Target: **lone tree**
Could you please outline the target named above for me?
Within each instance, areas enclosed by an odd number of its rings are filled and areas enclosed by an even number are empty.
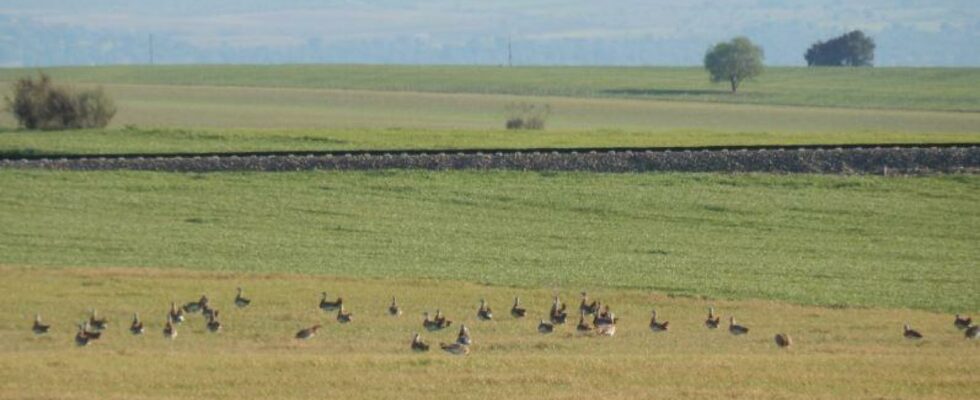
[[[738,88],[742,81],[756,76],[762,73],[764,53],[762,48],[758,47],[745,37],[737,37],[728,42],[721,42],[710,48],[707,52],[704,59],[705,68],[709,71],[712,82],[721,82],[726,81],[730,82],[732,93],[736,93]]]
[[[809,66],[872,66],[874,58],[874,51],[876,46],[872,38],[867,36],[861,30],[856,30],[831,39],[826,42],[820,41],[813,44],[806,52],[804,57]]]

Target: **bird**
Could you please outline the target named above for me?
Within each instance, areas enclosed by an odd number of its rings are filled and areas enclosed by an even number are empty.
[[[40,314],[36,314],[32,328],[32,331],[37,335],[47,334],[50,328],[50,325],[46,325],[41,322],[41,318]]]
[[[133,335],[140,335],[144,333],[144,326],[139,317],[138,313],[134,313],[133,318],[131,325],[129,329]]]
[[[527,310],[520,305],[520,297],[515,297],[513,305],[511,309],[511,315],[515,318],[522,318],[526,316]]]
[[[173,319],[168,316],[163,332],[164,337],[171,340],[176,338],[177,334],[177,330]]]
[[[234,301],[236,306],[240,308],[244,308],[250,305],[251,299],[243,297],[243,290],[241,287],[237,287],[237,293]]]
[[[171,309],[168,316],[169,320],[174,324],[179,324],[185,320],[183,308],[178,308],[175,302],[171,302]]]
[[[614,324],[618,321],[615,320],[614,314],[612,314],[608,305],[603,305],[602,310],[594,314],[593,323],[595,326],[604,325]]]
[[[342,304],[338,310],[336,318],[338,322],[342,323],[343,324],[352,322],[352,313],[350,312],[346,312]]]
[[[213,316],[216,311],[216,310],[212,308],[208,305],[206,305],[201,308],[202,317],[203,316],[206,320],[210,320]]]
[[[411,349],[416,352],[425,352],[429,350],[430,346],[423,341],[419,333],[415,333],[411,343]]]
[[[608,317],[601,322],[601,323],[596,325],[596,331],[598,335],[605,336],[614,336],[616,332],[616,322],[617,320],[614,313],[608,311]]]
[[[317,332],[322,326],[318,324],[312,326],[308,328],[301,329],[296,333],[295,338],[301,340],[307,340],[316,336]]]
[[[79,323],[78,327],[78,331],[75,336],[74,340],[77,345],[81,347],[89,345],[90,339],[84,329],[84,325]]]
[[[580,309],[580,318],[579,322],[576,327],[576,331],[582,334],[592,333],[593,327],[585,320],[586,312]]]
[[[335,301],[331,302],[327,300],[327,293],[322,291],[322,296],[321,300],[319,304],[319,308],[325,312],[332,311],[339,309],[343,303],[343,299],[339,296]]]
[[[980,335],[980,325],[973,325],[965,330],[965,337],[968,339],[977,339]]]
[[[666,332],[668,329],[669,321],[659,322],[657,320],[657,313],[654,309],[651,314],[651,319],[649,325],[650,329],[654,332]]]
[[[539,324],[537,329],[540,333],[544,334],[548,334],[553,332],[554,330],[554,325],[551,323],[542,319]]]
[[[441,312],[439,309],[437,309],[434,317],[434,321],[439,325],[440,329],[442,329],[448,327],[452,324],[452,321],[447,319]]]
[[[954,325],[957,329],[964,330],[968,328],[972,325],[972,318],[964,316],[961,317],[959,314],[955,314]]]
[[[442,328],[438,322],[430,318],[429,312],[424,312],[423,315],[424,316],[423,325],[424,328],[429,331],[434,331],[442,329]]]
[[[97,340],[101,338],[102,331],[95,330],[88,321],[83,324],[83,333],[88,339],[93,340]]]
[[[220,331],[222,327],[221,323],[218,319],[219,312],[216,310],[209,315],[207,324],[206,325],[208,330],[213,333],[216,333]]]
[[[554,302],[549,313],[550,321],[554,324],[563,324],[567,321],[566,305],[560,301],[559,296],[556,295],[554,298]]]
[[[98,318],[96,310],[92,308],[91,313],[89,320],[89,325],[94,329],[98,331],[104,330],[108,327],[108,323],[107,319],[103,318]]]
[[[201,311],[209,306],[209,299],[206,294],[202,294],[202,297],[198,301],[187,303],[181,307],[185,312],[192,313],[200,312]]]
[[[448,344],[444,343],[440,343],[440,348],[445,351],[451,354],[456,355],[467,355],[469,352],[469,346],[456,343]]]
[[[746,334],[749,332],[749,328],[741,325],[737,324],[734,317],[730,317],[730,322],[729,331],[731,334],[736,336]]]
[[[580,306],[580,311],[586,313],[584,314],[590,315],[596,313],[599,309],[599,304],[596,300],[588,304],[588,297],[587,292],[582,291],[581,294],[582,298]]]
[[[923,335],[919,332],[913,329],[911,329],[910,324],[906,323],[903,330],[903,336],[908,339],[913,340],[918,340],[923,338]]]
[[[481,304],[478,310],[477,315],[478,319],[486,321],[488,320],[492,320],[493,317],[492,310],[487,304],[486,299],[481,299]]]
[[[402,313],[402,311],[398,305],[394,296],[393,295],[392,300],[390,306],[388,307],[388,311],[389,315],[394,316],[400,316]]]
[[[774,335],[774,340],[777,346],[781,348],[786,348],[792,346],[792,338],[787,334],[782,333]]]
[[[471,345],[472,343],[469,330],[465,325],[461,325],[457,338],[456,343],[464,345]]]
[[[715,329],[719,327],[720,323],[720,316],[714,316],[714,307],[708,307],[708,315],[705,321],[705,326],[710,329]]]

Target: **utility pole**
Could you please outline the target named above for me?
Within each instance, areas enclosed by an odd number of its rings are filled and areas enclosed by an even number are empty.
[[[154,39],[153,34],[149,34],[148,48],[149,50],[149,64],[152,65],[154,64]]]
[[[513,67],[513,63],[512,42],[512,38],[509,34],[508,39],[508,65],[509,67]]]

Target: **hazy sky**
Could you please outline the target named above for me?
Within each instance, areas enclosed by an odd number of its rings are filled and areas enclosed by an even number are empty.
[[[217,51],[228,57],[258,57],[249,51],[276,50],[265,54],[269,62],[297,62],[319,49],[325,52],[343,50],[345,54],[323,55],[321,61],[387,62],[384,50],[388,45],[409,62],[484,62],[498,59],[499,54],[488,57],[479,53],[500,50],[502,40],[511,36],[528,63],[593,64],[605,59],[611,64],[698,64],[707,45],[743,33],[764,46],[770,64],[801,65],[803,52],[810,43],[854,29],[864,30],[879,41],[878,64],[960,65],[980,62],[980,0],[820,0],[798,1],[758,0],[616,0],[612,1],[538,0],[406,0],[402,1],[306,0],[281,1],[261,0],[1,0],[0,13],[0,43],[11,42],[18,31],[72,29],[60,39],[67,52],[127,45],[136,47],[149,33],[183,52],[178,62],[193,62],[194,52]],[[39,43],[19,48],[21,58],[38,57],[31,53],[51,44]],[[63,43],[77,41],[76,35],[89,37],[76,45]],[[417,48],[412,54],[405,53],[405,45]],[[902,47],[911,47],[914,54],[903,54]],[[11,65],[12,55],[0,61]],[[636,55],[629,52],[660,52]]]

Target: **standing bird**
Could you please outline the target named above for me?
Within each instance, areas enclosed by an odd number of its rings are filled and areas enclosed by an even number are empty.
[[[616,332],[616,322],[617,320],[614,313],[608,311],[608,317],[601,322],[601,323],[596,325],[596,331],[598,335],[605,336],[614,336]]]
[[[492,309],[487,305],[486,299],[481,299],[481,303],[479,308],[477,314],[478,319],[486,321],[493,319]]]
[[[172,340],[176,338],[177,334],[177,330],[174,323],[173,319],[168,316],[163,332],[164,337]]]
[[[41,335],[46,333],[50,330],[50,325],[46,325],[41,322],[41,318],[40,314],[36,314],[32,328],[33,333],[36,335]]]
[[[654,332],[666,332],[668,329],[669,321],[659,322],[657,320],[657,314],[656,309],[652,311],[651,319],[649,325],[650,329]]]
[[[78,331],[74,338],[75,344],[81,347],[86,346],[90,343],[90,338],[86,334],[83,324],[78,324]]]
[[[511,315],[515,318],[522,318],[526,316],[527,310],[521,306],[519,297],[514,297],[514,303],[511,309]]]
[[[178,308],[175,302],[171,302],[171,309],[169,313],[168,317],[170,321],[175,324],[180,324],[185,320],[184,313],[183,309]]]
[[[537,329],[540,333],[544,334],[548,334],[553,332],[554,330],[554,325],[542,319],[539,324]]]
[[[389,315],[394,316],[400,316],[402,313],[402,311],[398,305],[394,296],[393,295],[392,300],[390,306],[388,307],[388,311]]]
[[[144,326],[139,317],[138,313],[134,313],[133,318],[131,325],[129,329],[133,335],[142,335],[144,332]]]
[[[961,317],[959,314],[955,314],[954,325],[957,329],[963,330],[969,328],[972,324],[972,318],[964,316]]]
[[[206,305],[201,308],[202,317],[203,316],[206,320],[210,320],[217,311],[213,308],[212,308],[208,305]]]
[[[245,298],[243,295],[243,290],[241,287],[237,287],[237,293],[234,302],[237,307],[242,308],[249,306],[251,302],[251,299]]]
[[[451,354],[456,355],[467,355],[469,352],[469,346],[464,345],[457,343],[448,344],[444,343],[440,343],[440,348],[445,351]]]
[[[301,340],[307,340],[316,336],[317,332],[322,326],[318,324],[308,328],[302,329],[296,333],[295,338]]]
[[[584,312],[585,314],[590,315],[598,312],[599,308],[599,304],[596,300],[588,304],[588,297],[587,292],[582,291],[581,294],[582,297],[580,305],[580,312]]]
[[[585,317],[586,317],[586,313],[580,310],[580,318],[579,322],[576,327],[576,331],[581,334],[587,334],[592,332],[593,328],[586,320]]]
[[[336,318],[337,318],[337,321],[343,324],[352,322],[352,313],[348,312],[346,312],[342,304],[338,310]]]
[[[452,321],[447,319],[448,318],[444,316],[439,309],[437,309],[434,317],[434,321],[439,325],[440,329],[446,328],[452,324]]]
[[[102,331],[94,330],[89,322],[84,322],[83,333],[88,339],[93,340],[97,340],[101,338]]]
[[[977,325],[973,325],[965,330],[965,338],[970,339],[977,339],[980,335],[980,326]]]
[[[183,311],[190,313],[195,313],[200,312],[205,309],[209,307],[209,299],[206,294],[202,294],[202,297],[198,301],[194,302],[189,302],[182,306]]]
[[[749,333],[749,328],[736,323],[734,316],[731,316],[730,321],[729,332],[733,335],[737,336]]]
[[[411,343],[411,349],[416,352],[426,352],[429,350],[430,346],[423,341],[419,333],[415,333],[413,339]]]
[[[554,297],[554,301],[550,310],[549,315],[550,321],[554,324],[564,324],[567,319],[566,304],[562,303],[557,295]]]
[[[335,301],[331,302],[327,300],[327,293],[322,291],[322,296],[319,305],[320,309],[326,312],[337,310],[341,307],[343,303],[343,299],[339,296]]]
[[[106,318],[98,318],[97,311],[93,308],[90,315],[89,324],[92,328],[98,331],[105,330],[108,326],[108,322]]]
[[[219,312],[215,309],[208,318],[208,321],[206,325],[208,330],[213,333],[216,333],[220,331],[222,327],[221,323],[218,319]]]
[[[792,346],[792,340],[788,334],[781,333],[774,336],[774,340],[777,346],[781,348],[786,348]]]
[[[903,335],[906,339],[915,340],[923,339],[923,335],[919,332],[915,330],[911,329],[910,325],[906,322],[903,329]]]
[[[469,329],[465,325],[461,325],[457,338],[456,343],[468,346],[472,344],[472,341],[470,335]]]
[[[708,307],[708,315],[705,321],[705,326],[710,329],[715,329],[719,327],[720,323],[720,316],[714,316],[714,307]]]

